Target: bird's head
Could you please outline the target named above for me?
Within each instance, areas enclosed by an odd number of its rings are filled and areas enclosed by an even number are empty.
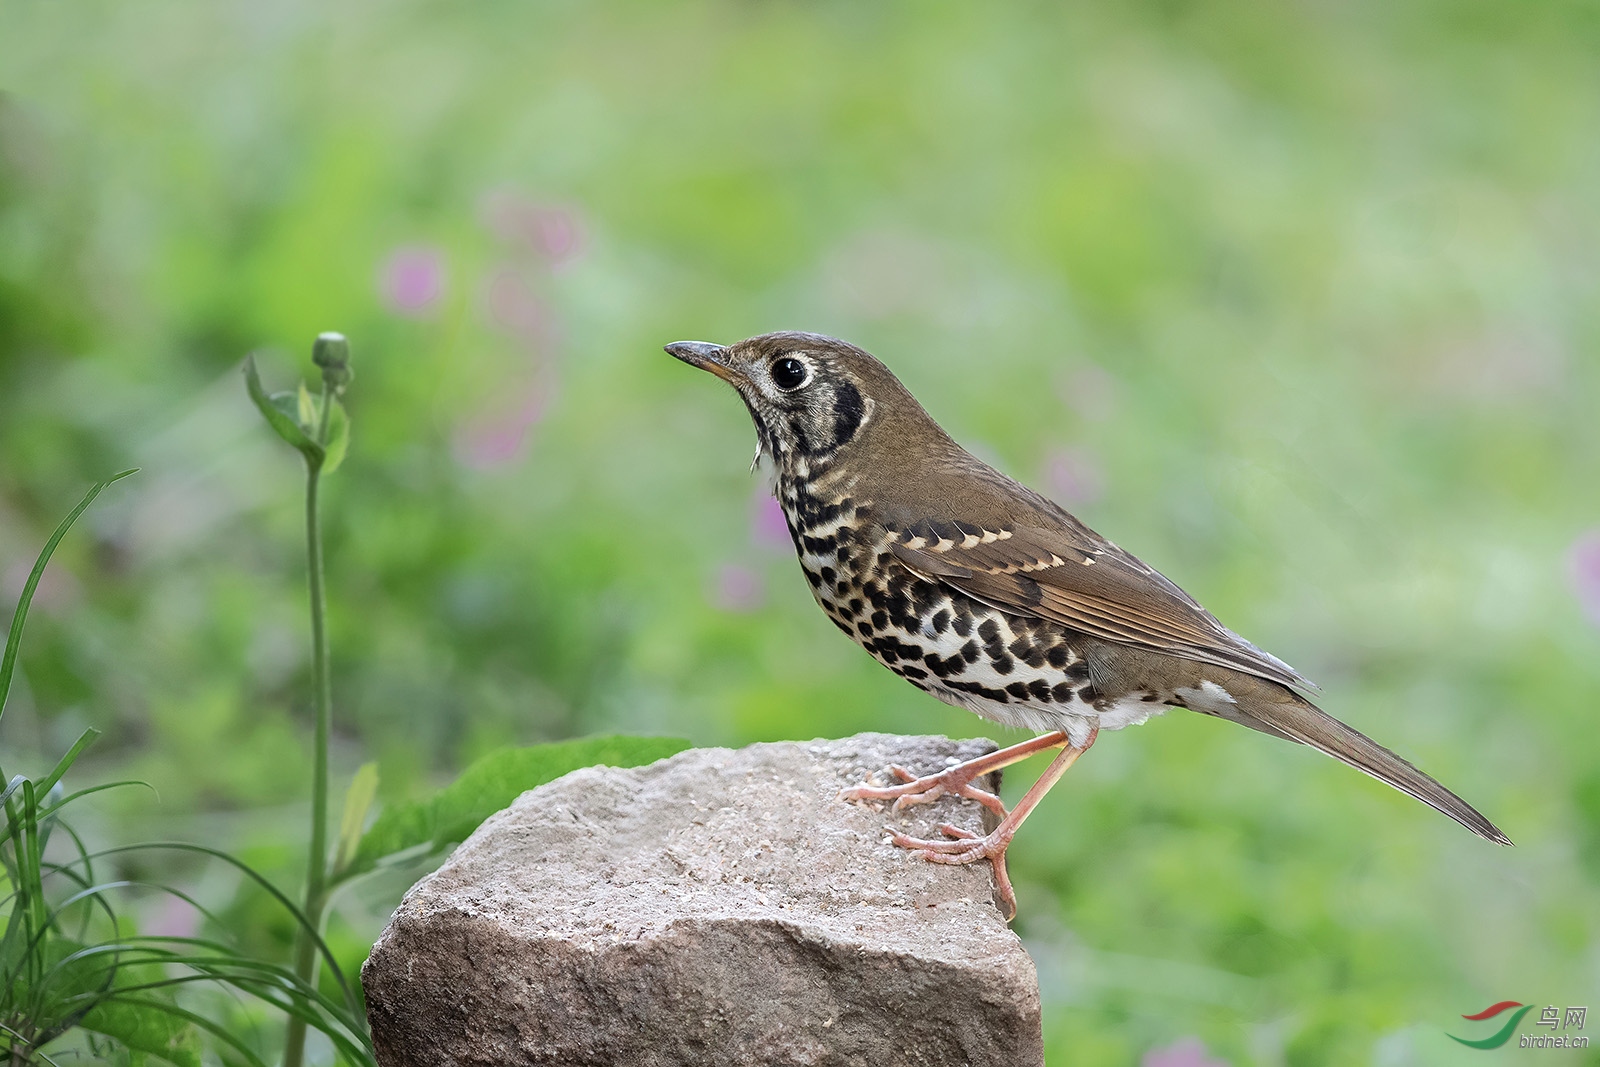
[[[666,351],[680,360],[710,372],[728,382],[742,397],[754,422],[760,446],[780,468],[815,467],[847,454],[882,422],[889,419],[918,418],[931,422],[909,393],[886,367],[871,355],[843,341],[812,333],[782,332],[758,336],[726,346],[697,341],[680,341],[665,346]]]

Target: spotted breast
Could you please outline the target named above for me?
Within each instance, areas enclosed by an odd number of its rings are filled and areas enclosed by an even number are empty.
[[[1138,724],[1178,703],[1177,695],[1148,688],[1111,697],[1095,690],[1081,645],[1083,638],[1047,620],[1009,613],[953,589],[898,558],[897,549],[1004,540],[1008,531],[985,531],[958,523],[923,522],[906,531],[887,527],[869,499],[860,499],[860,480],[834,471],[813,478],[808,464],[794,464],[777,472],[775,487],[801,566],[816,600],[836,626],[887,668],[939,699],[1005,725],[1041,731],[1063,731],[1080,744],[1093,727],[1112,729]]]

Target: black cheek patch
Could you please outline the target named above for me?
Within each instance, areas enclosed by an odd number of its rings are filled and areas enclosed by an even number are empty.
[[[839,383],[834,395],[834,448],[840,447],[852,439],[865,417],[865,406],[861,395],[854,385],[847,381]]]

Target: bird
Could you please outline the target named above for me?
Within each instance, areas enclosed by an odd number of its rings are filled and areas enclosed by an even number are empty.
[[[665,352],[730,384],[744,402],[757,433],[756,461],[770,460],[774,489],[811,593],[832,622],[880,663],[926,693],[994,722],[1037,732],[1034,738],[922,777],[892,766],[897,785],[876,786],[867,781],[841,792],[841,799],[906,807],[950,795],[977,801],[999,817],[994,829],[980,836],[945,823],[937,840],[892,833],[892,842],[920,858],[947,865],[991,861],[999,907],[1009,922],[1017,914],[1006,851],[1032,809],[1104,730],[1119,730],[1180,707],[1319,750],[1435,808],[1491,842],[1510,846],[1510,839],[1468,803],[1405,760],[1322,710],[1308,697],[1318,689],[1295,669],[1233,632],[1163,574],[1097,533],[1056,503],[996,470],[955,442],[883,363],[854,344],[818,334],[784,330],[725,345],[686,340],[665,345]],[[1012,810],[976,783],[981,776],[1044,750],[1060,752]]]

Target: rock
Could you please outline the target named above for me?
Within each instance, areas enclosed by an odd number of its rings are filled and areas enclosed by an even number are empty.
[[[835,799],[838,791],[896,762],[922,774],[993,749],[991,742],[865,734],[843,740],[753,745],[739,750],[697,749],[639,769],[588,768],[524,794],[462,844],[444,867],[411,889],[361,971],[378,1061],[384,1067],[472,1065],[908,1065],[1026,1067],[1043,1063],[1035,967],[992,903],[991,867],[933,865],[885,842],[885,824],[930,837],[940,821],[981,832],[988,813],[976,803],[946,797],[903,816]]]

